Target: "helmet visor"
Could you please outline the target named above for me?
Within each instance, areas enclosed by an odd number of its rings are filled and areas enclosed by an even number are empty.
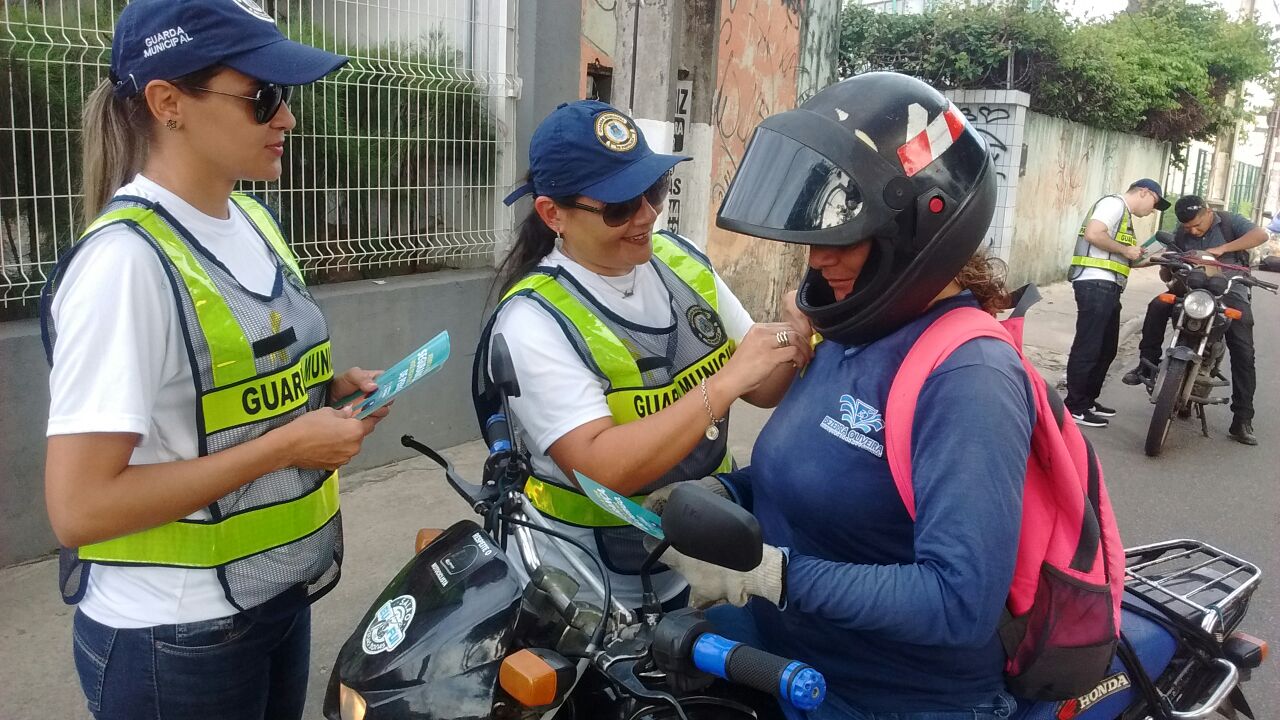
[[[864,141],[845,139],[849,133],[835,122],[801,109],[766,118],[756,129],[718,212],[716,224],[724,229],[768,239],[812,245],[846,246],[868,239],[884,227],[903,207],[889,208],[885,199],[891,196],[907,201],[911,184]]]
[[[805,232],[841,227],[850,223],[861,215],[864,207],[863,194],[853,178],[821,154],[791,138],[764,127],[759,127],[747,151],[719,211],[720,220],[770,230]]]

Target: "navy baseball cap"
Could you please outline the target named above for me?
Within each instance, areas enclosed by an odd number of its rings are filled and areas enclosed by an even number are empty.
[[[503,200],[507,206],[527,194],[560,197],[583,195],[605,203],[623,202],[640,196],[662,176],[680,162],[692,158],[654,153],[649,147],[642,132],[632,119],[607,103],[591,100],[560,104],[538,127],[531,137],[529,159],[529,181],[515,190]]]
[[[1140,188],[1146,189],[1154,193],[1157,197],[1156,210],[1163,211],[1169,209],[1170,204],[1165,198],[1160,184],[1152,179],[1144,178],[1136,181],[1131,185],[1129,189]]]
[[[117,19],[112,45],[110,77],[118,97],[128,97],[139,94],[151,80],[171,80],[217,64],[229,67],[260,81],[284,85],[305,85],[316,81],[345,64],[348,58],[289,40],[279,30],[274,19],[252,0],[131,0]]]

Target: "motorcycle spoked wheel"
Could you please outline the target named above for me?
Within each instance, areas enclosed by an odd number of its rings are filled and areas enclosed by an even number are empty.
[[[1174,414],[1185,395],[1186,386],[1190,379],[1188,376],[1189,364],[1187,360],[1179,358],[1169,358],[1163,376],[1162,382],[1156,390],[1157,395],[1152,417],[1145,443],[1145,453],[1152,458],[1159,455],[1167,438]]]

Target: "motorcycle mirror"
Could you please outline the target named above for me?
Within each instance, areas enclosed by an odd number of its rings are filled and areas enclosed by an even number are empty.
[[[761,530],[756,518],[743,508],[705,488],[689,483],[682,483],[672,491],[662,516],[662,528],[666,538],[676,550],[688,556],[734,570],[749,571],[758,566],[762,559],[763,545]]]
[[[520,397],[520,390],[510,352],[504,337],[501,333],[496,333],[492,339],[490,355],[491,372],[495,386],[508,397]]]

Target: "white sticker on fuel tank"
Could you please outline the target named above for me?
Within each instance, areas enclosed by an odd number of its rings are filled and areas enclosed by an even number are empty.
[[[377,611],[363,636],[362,647],[365,653],[371,655],[394,650],[407,637],[407,630],[415,614],[416,602],[412,596],[402,595],[386,602]]]

